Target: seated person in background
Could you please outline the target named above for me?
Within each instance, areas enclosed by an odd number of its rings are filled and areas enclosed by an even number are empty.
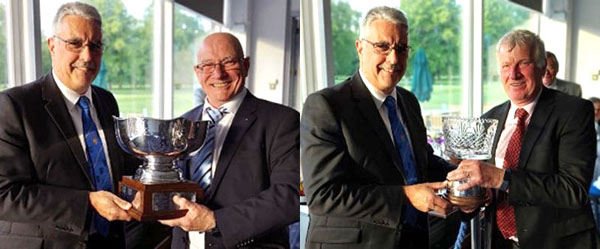
[[[563,80],[556,78],[559,68],[559,64],[556,57],[552,52],[546,51],[546,70],[543,79],[543,83],[546,87],[566,93],[573,96],[581,97],[582,93],[581,86],[576,83]]]

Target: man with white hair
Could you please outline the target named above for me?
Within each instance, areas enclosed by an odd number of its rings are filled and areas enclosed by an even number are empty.
[[[408,22],[403,12],[389,7],[375,7],[367,13],[361,26],[359,39],[355,43],[360,62],[359,70],[350,78],[338,85],[311,94],[305,102],[301,122],[301,159],[310,217],[306,248],[428,248],[428,237],[427,212],[433,210],[445,214],[451,206],[448,202],[434,193],[445,186],[442,182],[426,183],[432,181],[443,181],[451,166],[442,159],[433,155],[433,149],[427,144],[426,133],[418,101],[413,94],[397,85],[405,73],[410,46],[408,46]]]
[[[486,210],[486,218],[491,229],[487,229],[484,241],[491,242],[485,248],[559,249],[568,248],[598,248],[598,240],[588,194],[594,168],[596,145],[594,133],[594,114],[591,102],[543,87],[542,78],[546,69],[544,44],[538,36],[528,30],[515,30],[504,35],[498,43],[497,56],[501,82],[509,100],[491,109],[482,117],[497,119],[499,123],[494,142],[492,159],[488,161],[463,160],[457,170],[448,173],[448,180],[452,181],[469,178],[467,183],[459,186],[459,190],[469,188],[475,185],[494,189],[494,200]]]
[[[127,212],[131,204],[116,196],[117,182],[121,175],[133,172],[137,163],[124,155],[117,145],[112,117],[119,114],[117,104],[112,94],[91,84],[99,71],[103,50],[101,17],[95,8],[87,4],[76,2],[62,5],[58,10],[53,23],[53,36],[48,38],[47,42],[52,60],[52,72],[33,82],[6,90],[0,93],[0,181],[0,247],[4,249],[42,248],[46,249],[81,248],[125,248],[123,220],[131,220]]]

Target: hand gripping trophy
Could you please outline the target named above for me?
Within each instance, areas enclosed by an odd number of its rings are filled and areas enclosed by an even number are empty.
[[[198,151],[201,147],[206,136],[208,121],[196,122],[183,118],[178,118],[170,120],[164,120],[141,117],[135,117],[122,119],[114,116],[117,141],[121,148],[128,153],[144,160],[133,177],[124,176],[119,184],[119,194],[126,200],[132,202],[133,208],[129,210],[129,214],[138,221],[153,221],[159,219],[169,219],[184,216],[187,210],[180,210],[172,201],[173,195],[180,195],[194,202],[200,201],[203,197],[203,193],[198,184],[184,179],[181,170],[176,166],[176,162]]]

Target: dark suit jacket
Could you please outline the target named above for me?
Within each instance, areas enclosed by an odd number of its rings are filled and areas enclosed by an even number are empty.
[[[299,114],[293,109],[256,98],[248,92],[237,112],[226,136],[213,179],[203,201],[214,213],[219,233],[206,233],[206,248],[289,248],[287,225],[299,219]],[[173,231],[172,248],[188,248],[189,241],[188,233],[176,227]],[[201,120],[204,105],[200,105],[182,116],[192,120]],[[190,160],[183,162],[184,171],[188,171],[191,164]]]
[[[306,248],[328,248],[336,245],[340,248],[398,248],[403,221],[402,216],[404,205],[408,203],[401,188],[407,184],[402,171],[402,164],[370,93],[357,72],[351,78],[336,86],[313,93],[305,101],[301,123],[301,156],[305,188],[308,199],[310,221]],[[434,155],[426,140],[426,131],[418,102],[414,95],[401,87],[397,87],[398,104],[410,136],[419,175],[419,182],[440,181],[444,179],[450,167],[445,161]]]
[[[516,224],[520,247],[524,249],[581,248],[598,248],[594,221],[588,198],[588,189],[590,185],[594,168],[596,145],[593,122],[593,108],[590,102],[550,89],[543,88],[524,136],[517,170],[512,171],[508,197],[509,203],[514,207]],[[495,138],[493,153],[495,154],[497,144],[505,123],[510,106],[510,100],[486,112],[482,117],[498,119],[499,123]],[[495,222],[495,204],[487,208],[486,217],[489,218],[490,230],[498,228]],[[491,232],[486,235],[492,237]]]
[[[89,167],[79,139],[61,93],[50,73],[44,77],[26,85],[9,89],[0,93],[0,108],[2,117],[0,123],[0,247],[20,249],[29,248],[84,248],[93,207],[89,205],[88,194],[93,188],[89,172]],[[113,174],[113,186],[117,187],[117,180],[125,170],[124,157],[116,141],[111,115],[118,115],[118,108],[114,97],[108,92],[92,85],[93,102],[98,112],[100,124],[104,131]],[[122,222],[112,222],[110,238],[124,242]]]

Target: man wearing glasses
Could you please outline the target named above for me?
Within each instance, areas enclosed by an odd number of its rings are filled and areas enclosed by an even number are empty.
[[[409,51],[408,40],[408,23],[402,11],[386,7],[377,7],[367,12],[360,29],[360,38],[355,42],[360,62],[359,70],[350,78],[338,85],[311,94],[305,101],[301,123],[301,157],[310,216],[310,223],[307,238],[307,248],[400,248],[428,248],[427,212],[432,210],[445,214],[450,207],[450,203],[435,195],[436,190],[445,187],[443,182],[426,183],[432,181],[443,181],[451,166],[440,158],[435,156],[426,141],[426,129],[423,122],[418,101],[413,94],[396,85],[405,73]]]
[[[60,6],[53,23],[54,37],[48,38],[47,42],[52,61],[52,71],[46,76],[31,83],[9,89],[0,93],[0,181],[0,248],[124,248],[125,244],[123,220],[131,220],[126,211],[132,206],[114,194],[117,189],[117,181],[123,174],[132,173],[137,163],[124,155],[118,147],[114,133],[112,115],[118,115],[118,106],[112,94],[100,88],[91,85],[98,72],[103,52],[101,18],[95,7],[81,3],[68,3]],[[130,167],[131,172],[127,172],[126,165]]]
[[[299,114],[293,109],[256,98],[245,87],[245,81],[250,65],[250,58],[244,58],[243,50],[237,38],[228,33],[215,33],[206,37],[197,53],[198,63],[194,69],[200,83],[207,96],[203,104],[182,115],[190,120],[206,120],[210,122],[206,140],[198,153],[190,159],[180,164],[186,178],[199,183],[206,194],[201,205],[176,196],[173,200],[183,209],[188,209],[187,214],[181,218],[160,222],[173,227],[172,249],[193,248],[289,248],[286,225],[299,220]]]

